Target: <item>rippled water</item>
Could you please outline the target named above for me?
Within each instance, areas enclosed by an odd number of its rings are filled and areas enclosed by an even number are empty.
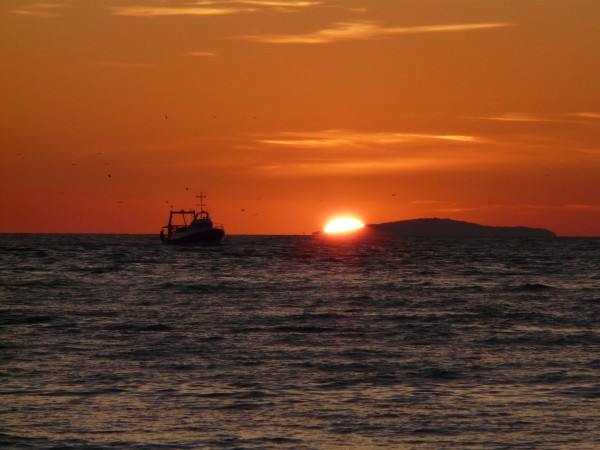
[[[600,444],[600,239],[510,240],[469,240],[401,239],[394,241],[323,240],[310,237],[260,237],[228,236],[219,247],[162,247],[155,236],[0,235],[0,447],[5,448],[320,448],[592,448]]]

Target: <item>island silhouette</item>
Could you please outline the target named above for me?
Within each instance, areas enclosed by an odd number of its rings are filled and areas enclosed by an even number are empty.
[[[553,238],[557,235],[549,230],[541,228],[533,228],[522,226],[511,227],[482,225],[474,223],[450,219],[436,218],[422,218],[374,224],[368,224],[363,228],[357,231],[362,234],[377,234],[389,236],[424,237],[454,237],[477,238],[482,237],[505,238]]]

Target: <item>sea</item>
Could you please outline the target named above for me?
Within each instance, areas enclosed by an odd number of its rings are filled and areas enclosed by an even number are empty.
[[[162,246],[157,235],[46,235],[0,234],[0,449],[600,449],[600,238],[508,239],[377,238],[364,240],[310,236],[227,236],[218,247]]]

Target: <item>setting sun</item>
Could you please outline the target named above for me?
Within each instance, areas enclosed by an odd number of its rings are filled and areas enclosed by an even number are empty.
[[[334,219],[327,223],[324,229],[324,233],[340,233],[352,231],[360,228],[364,227],[364,223],[359,220],[355,218],[349,217],[343,217]]]

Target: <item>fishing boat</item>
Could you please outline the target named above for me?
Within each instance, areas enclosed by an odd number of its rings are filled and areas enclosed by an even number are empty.
[[[224,229],[222,225],[213,223],[210,217],[209,212],[205,210],[203,201],[206,196],[200,195],[195,197],[200,200],[199,207],[199,211],[193,210],[186,210],[170,211],[168,224],[161,229],[160,238],[164,244],[212,244],[219,243],[222,239],[225,233]]]

